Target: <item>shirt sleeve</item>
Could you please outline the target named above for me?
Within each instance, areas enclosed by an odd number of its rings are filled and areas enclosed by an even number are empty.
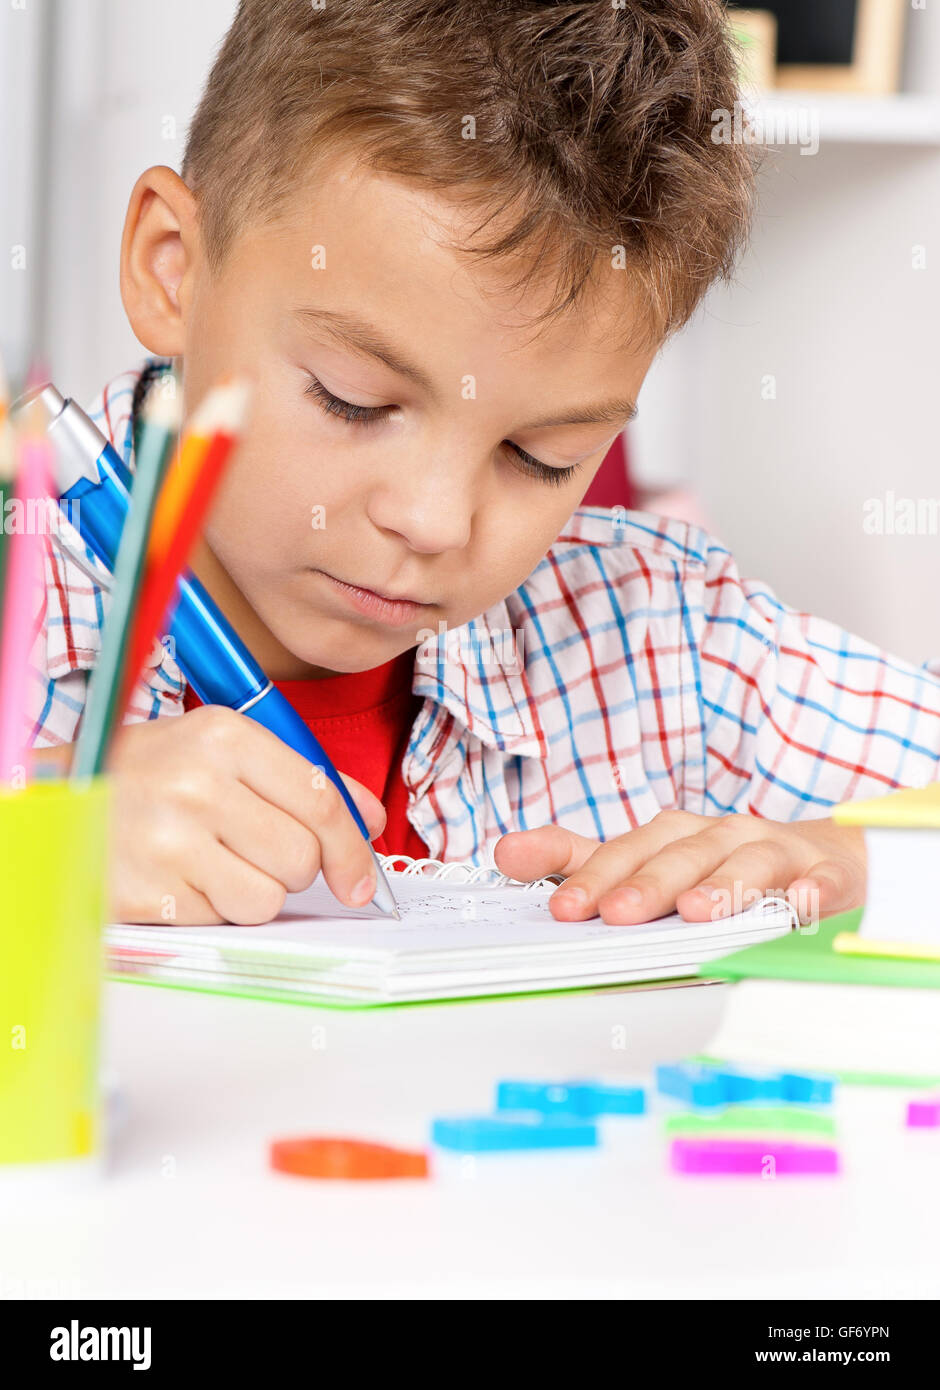
[[[828,621],[786,607],[766,585],[742,579],[728,551],[713,542],[707,552],[698,661],[705,755],[703,812],[710,814],[744,812],[784,821],[825,816],[838,802],[885,794],[896,788],[926,785],[940,776],[940,672],[904,662]]]

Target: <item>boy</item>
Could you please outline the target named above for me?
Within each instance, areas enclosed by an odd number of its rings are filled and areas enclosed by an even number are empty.
[[[749,891],[784,890],[824,914],[857,904],[865,891],[863,841],[824,818],[833,803],[934,779],[940,754],[940,681],[776,600],[762,585],[742,581],[723,547],[681,523],[577,506],[634,403],[657,347],[688,318],[713,279],[728,273],[746,224],[751,185],[747,147],[712,142],[711,114],[735,102],[734,69],[717,0],[463,3],[243,0],[192,125],[181,178],[165,167],[146,170],[131,195],[121,255],[122,298],[135,333],[157,361],[109,386],[93,414],[128,460],[139,401],[172,361],[182,382],[186,415],[224,371],[250,374],[256,386],[251,421],[192,567],[347,776],[379,850],[495,863],[513,877],[566,874],[550,905],[556,918],[640,922],[675,908],[696,921],[736,909]],[[362,905],[374,891],[369,855],[332,787],[317,788],[303,759],[242,715],[197,707],[167,652],[142,682],[116,748],[112,912],[122,921],[265,922],[321,869],[339,899]],[[45,749],[73,741],[100,638],[102,595],[78,565],[50,556],[44,683],[34,742]]]

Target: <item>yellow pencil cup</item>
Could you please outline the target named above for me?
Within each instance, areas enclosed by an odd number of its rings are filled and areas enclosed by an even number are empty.
[[[98,1045],[102,967],[102,935],[107,903],[108,784],[100,777],[80,786],[62,781],[37,782],[20,791],[0,791],[0,859],[3,865],[0,886],[0,1176],[7,1176],[22,1164],[50,1174],[96,1168],[100,1149],[99,1065]]]

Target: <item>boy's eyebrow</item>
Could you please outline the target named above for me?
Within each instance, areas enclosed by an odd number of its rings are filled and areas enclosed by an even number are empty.
[[[304,326],[320,326],[340,342],[354,350],[380,360],[392,370],[417,384],[433,399],[438,394],[432,381],[422,369],[408,360],[382,336],[375,326],[353,314],[321,308],[301,308],[293,312]],[[578,424],[612,423],[622,420],[631,420],[637,415],[637,406],[632,400],[613,399],[528,423],[520,428],[533,429]]]
[[[529,429],[547,428],[564,425],[581,424],[614,423],[618,421],[628,421],[634,419],[638,412],[638,407],[633,401],[622,399],[613,399],[573,410],[560,415],[542,419],[528,423],[522,428]]]
[[[315,325],[323,328],[339,341],[355,350],[380,360],[396,373],[410,379],[432,397],[437,395],[432,382],[423,370],[409,361],[383,337],[373,325],[353,314],[318,308],[303,308],[295,311],[295,315],[306,326]]]

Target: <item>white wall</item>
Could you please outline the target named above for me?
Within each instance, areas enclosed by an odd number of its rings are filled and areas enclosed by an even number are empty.
[[[869,535],[862,529],[864,503],[893,491],[896,497],[940,501],[940,147],[824,142],[814,157],[788,145],[768,152],[760,183],[759,215],[733,287],[713,290],[700,314],[657,362],[640,396],[640,418],[631,429],[631,452],[640,480],[655,484],[689,482],[698,489],[716,533],[734,552],[744,573],[766,580],[788,603],[822,614],[914,661],[940,658],[940,535]],[[904,84],[908,91],[940,97],[940,4],[910,14]],[[776,400],[763,399],[762,378],[776,378]],[[912,268],[914,246],[925,248],[926,269]]]
[[[134,180],[149,165],[163,163],[179,169],[187,128],[215,51],[237,8],[236,0],[162,0],[155,6],[144,0],[19,0],[27,8],[15,11],[8,0],[0,0],[0,116],[6,137],[0,144],[0,233],[6,271],[6,247],[25,238],[31,245],[26,275],[0,275],[0,345],[12,369],[22,370],[23,316],[36,301],[37,281],[42,281],[36,339],[60,388],[80,400],[89,400],[109,377],[132,364],[144,354],[125,321],[118,288],[118,258],[124,216]],[[37,176],[35,113],[43,109],[51,129],[48,181]],[[35,222],[35,194],[48,182],[47,254],[43,254]],[[40,96],[39,33],[46,35],[51,49],[48,84]]]
[[[61,0],[55,5],[57,32],[53,119],[57,135],[53,168],[54,212],[53,253],[50,266],[55,308],[48,332],[55,379],[75,398],[87,401],[109,377],[133,364],[143,353],[126,322],[119,296],[118,267],[121,234],[129,195],[139,174],[153,163],[179,168],[188,124],[216,49],[238,8],[234,0],[162,0],[155,6],[144,0]]]
[[[761,182],[761,208],[752,243],[733,289],[714,292],[694,324],[668,350],[645,386],[631,448],[641,476],[648,481],[691,481],[704,497],[718,534],[735,551],[745,572],[764,579],[789,601],[827,615],[915,660],[940,655],[940,536],[868,536],[861,527],[864,501],[893,489],[897,496],[940,497],[936,419],[940,404],[940,363],[936,347],[940,305],[940,148],[825,144],[813,158],[787,147],[770,155]],[[66,392],[84,400],[142,353],[124,320],[117,284],[118,249],[127,199],[137,175],[152,162],[179,166],[188,121],[211,60],[236,8],[234,0],[58,0],[28,0],[26,11],[0,6],[0,114],[7,137],[0,145],[0,250],[25,239],[36,254],[17,280],[0,260],[0,345],[19,367],[23,320],[37,303],[53,377]],[[47,110],[53,136],[47,256],[35,218],[35,150],[43,135],[35,100],[41,67],[36,35],[44,23],[53,34],[53,81]],[[940,4],[912,15],[906,78],[911,89],[940,92]],[[927,269],[911,269],[911,247],[926,246]],[[762,400],[761,379],[775,376],[777,400]]]
[[[660,362],[642,394],[636,458],[659,479],[688,479],[698,488],[717,533],[737,557],[743,570],[770,583],[788,602],[817,611],[913,659],[940,655],[940,535],[868,535],[863,528],[864,502],[893,490],[897,497],[940,498],[938,435],[940,369],[937,339],[940,316],[940,150],[823,146],[815,158],[784,150],[762,177],[761,212],[735,287],[711,294],[706,310]],[[912,269],[912,246],[926,247],[926,269]],[[767,377],[773,377],[777,398],[768,400]]]
[[[10,4],[0,11],[0,232],[0,349],[8,374],[18,376],[27,371],[27,356],[35,345],[30,340],[30,325],[42,314],[43,268],[46,260],[45,223],[41,215],[41,160],[47,137],[41,93],[44,85],[43,60],[48,17],[43,6],[14,10]]]

